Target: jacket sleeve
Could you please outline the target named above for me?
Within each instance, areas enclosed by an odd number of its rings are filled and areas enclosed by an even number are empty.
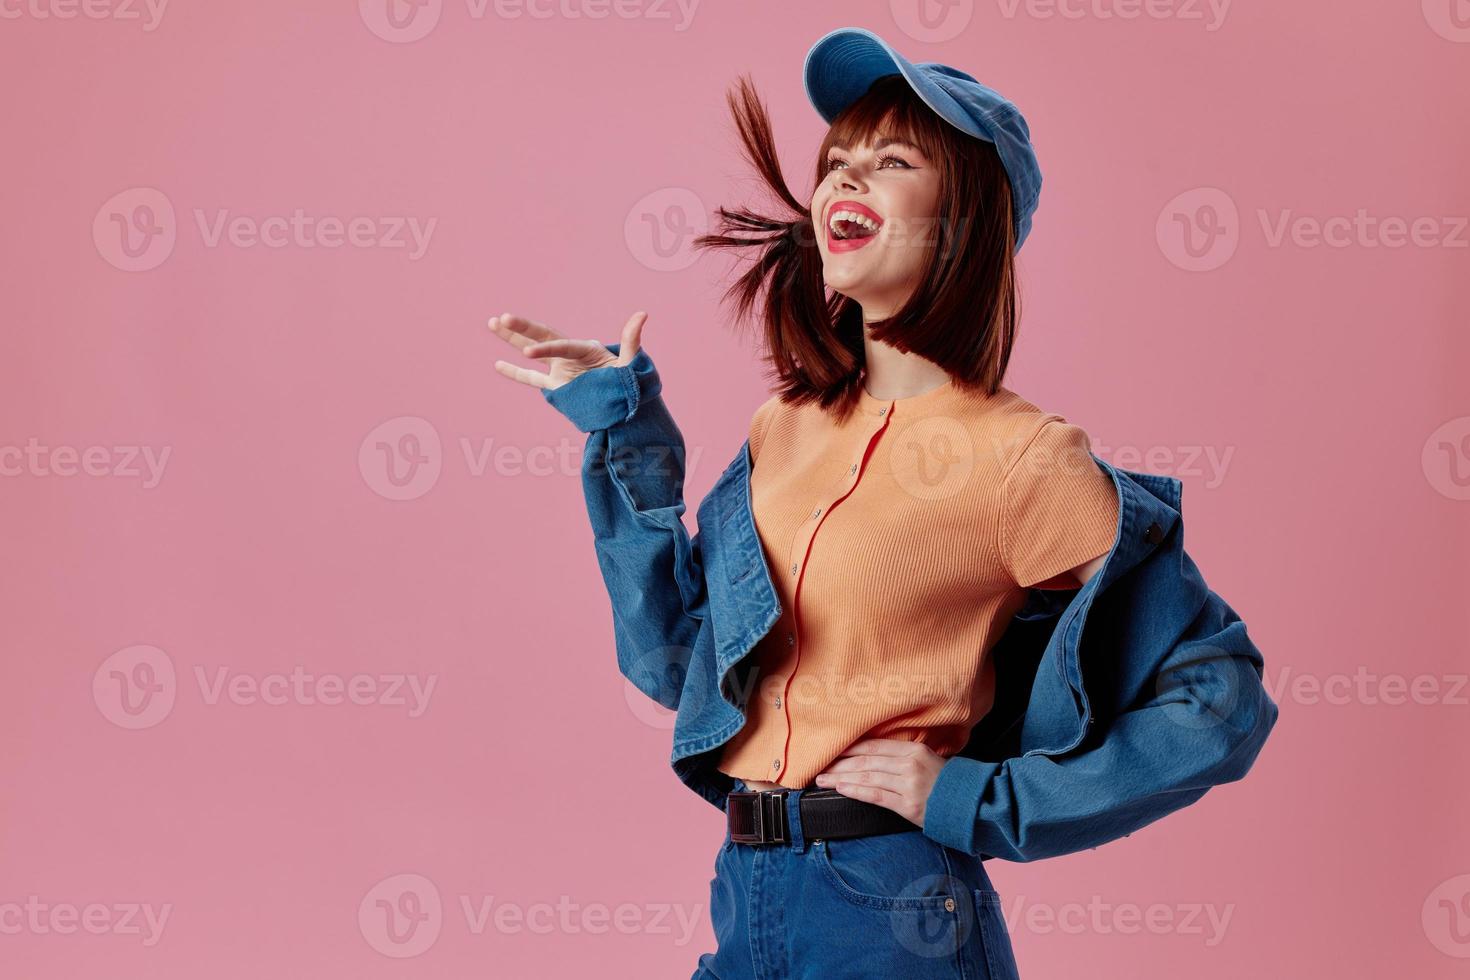
[[[1204,597],[1196,615],[1165,654],[1150,683],[1126,709],[1094,726],[1102,731],[1070,752],[1055,756],[1035,751],[993,763],[955,755],[945,762],[926,802],[923,830],[930,837],[968,853],[1024,862],[1075,852],[1114,840],[1198,800],[1214,785],[1240,779],[1252,765],[1279,713],[1261,682],[1263,659],[1238,616],[1219,596],[1205,587],[1192,561],[1181,552],[1185,579]]]
[[[642,349],[628,365],[594,368],[555,388],[541,388],[543,398],[588,435],[580,472],[599,565],[611,602],[617,656],[620,672],[647,696],[671,711],[677,708],[695,640],[707,614],[707,596],[701,558],[701,535],[690,538],[682,519],[686,445],[661,396],[661,381],[646,349]],[[618,354],[621,344],[608,344],[609,351]]]

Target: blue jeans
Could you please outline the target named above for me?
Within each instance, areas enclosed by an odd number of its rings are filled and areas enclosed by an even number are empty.
[[[791,841],[782,844],[750,845],[732,842],[727,828],[711,883],[710,915],[717,942],[716,952],[701,954],[692,980],[864,980],[871,977],[886,980],[1018,980],[1016,963],[997,894],[980,859],[937,842],[918,830],[835,840],[809,840],[803,836],[798,803],[803,790],[789,790],[786,799]]]

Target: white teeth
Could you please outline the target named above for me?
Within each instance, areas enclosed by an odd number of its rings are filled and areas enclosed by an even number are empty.
[[[859,224],[875,234],[879,228],[879,224],[866,216],[852,211],[840,210],[832,213],[829,224],[831,229],[841,237],[838,227],[838,221],[847,221]]]

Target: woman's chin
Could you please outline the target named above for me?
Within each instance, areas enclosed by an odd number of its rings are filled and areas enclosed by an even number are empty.
[[[841,262],[824,265],[823,277],[826,285],[835,292],[855,301],[861,302],[861,295],[864,291],[863,286],[867,277],[850,268],[844,268]]]

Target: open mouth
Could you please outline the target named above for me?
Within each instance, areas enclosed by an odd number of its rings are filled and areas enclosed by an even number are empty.
[[[852,211],[842,210],[833,213],[829,225],[835,238],[841,240],[871,237],[877,233],[880,224],[865,216]]]
[[[845,248],[857,247],[861,243],[877,235],[883,224],[883,219],[868,207],[851,201],[839,201],[830,206],[828,220],[829,244],[845,243]]]

